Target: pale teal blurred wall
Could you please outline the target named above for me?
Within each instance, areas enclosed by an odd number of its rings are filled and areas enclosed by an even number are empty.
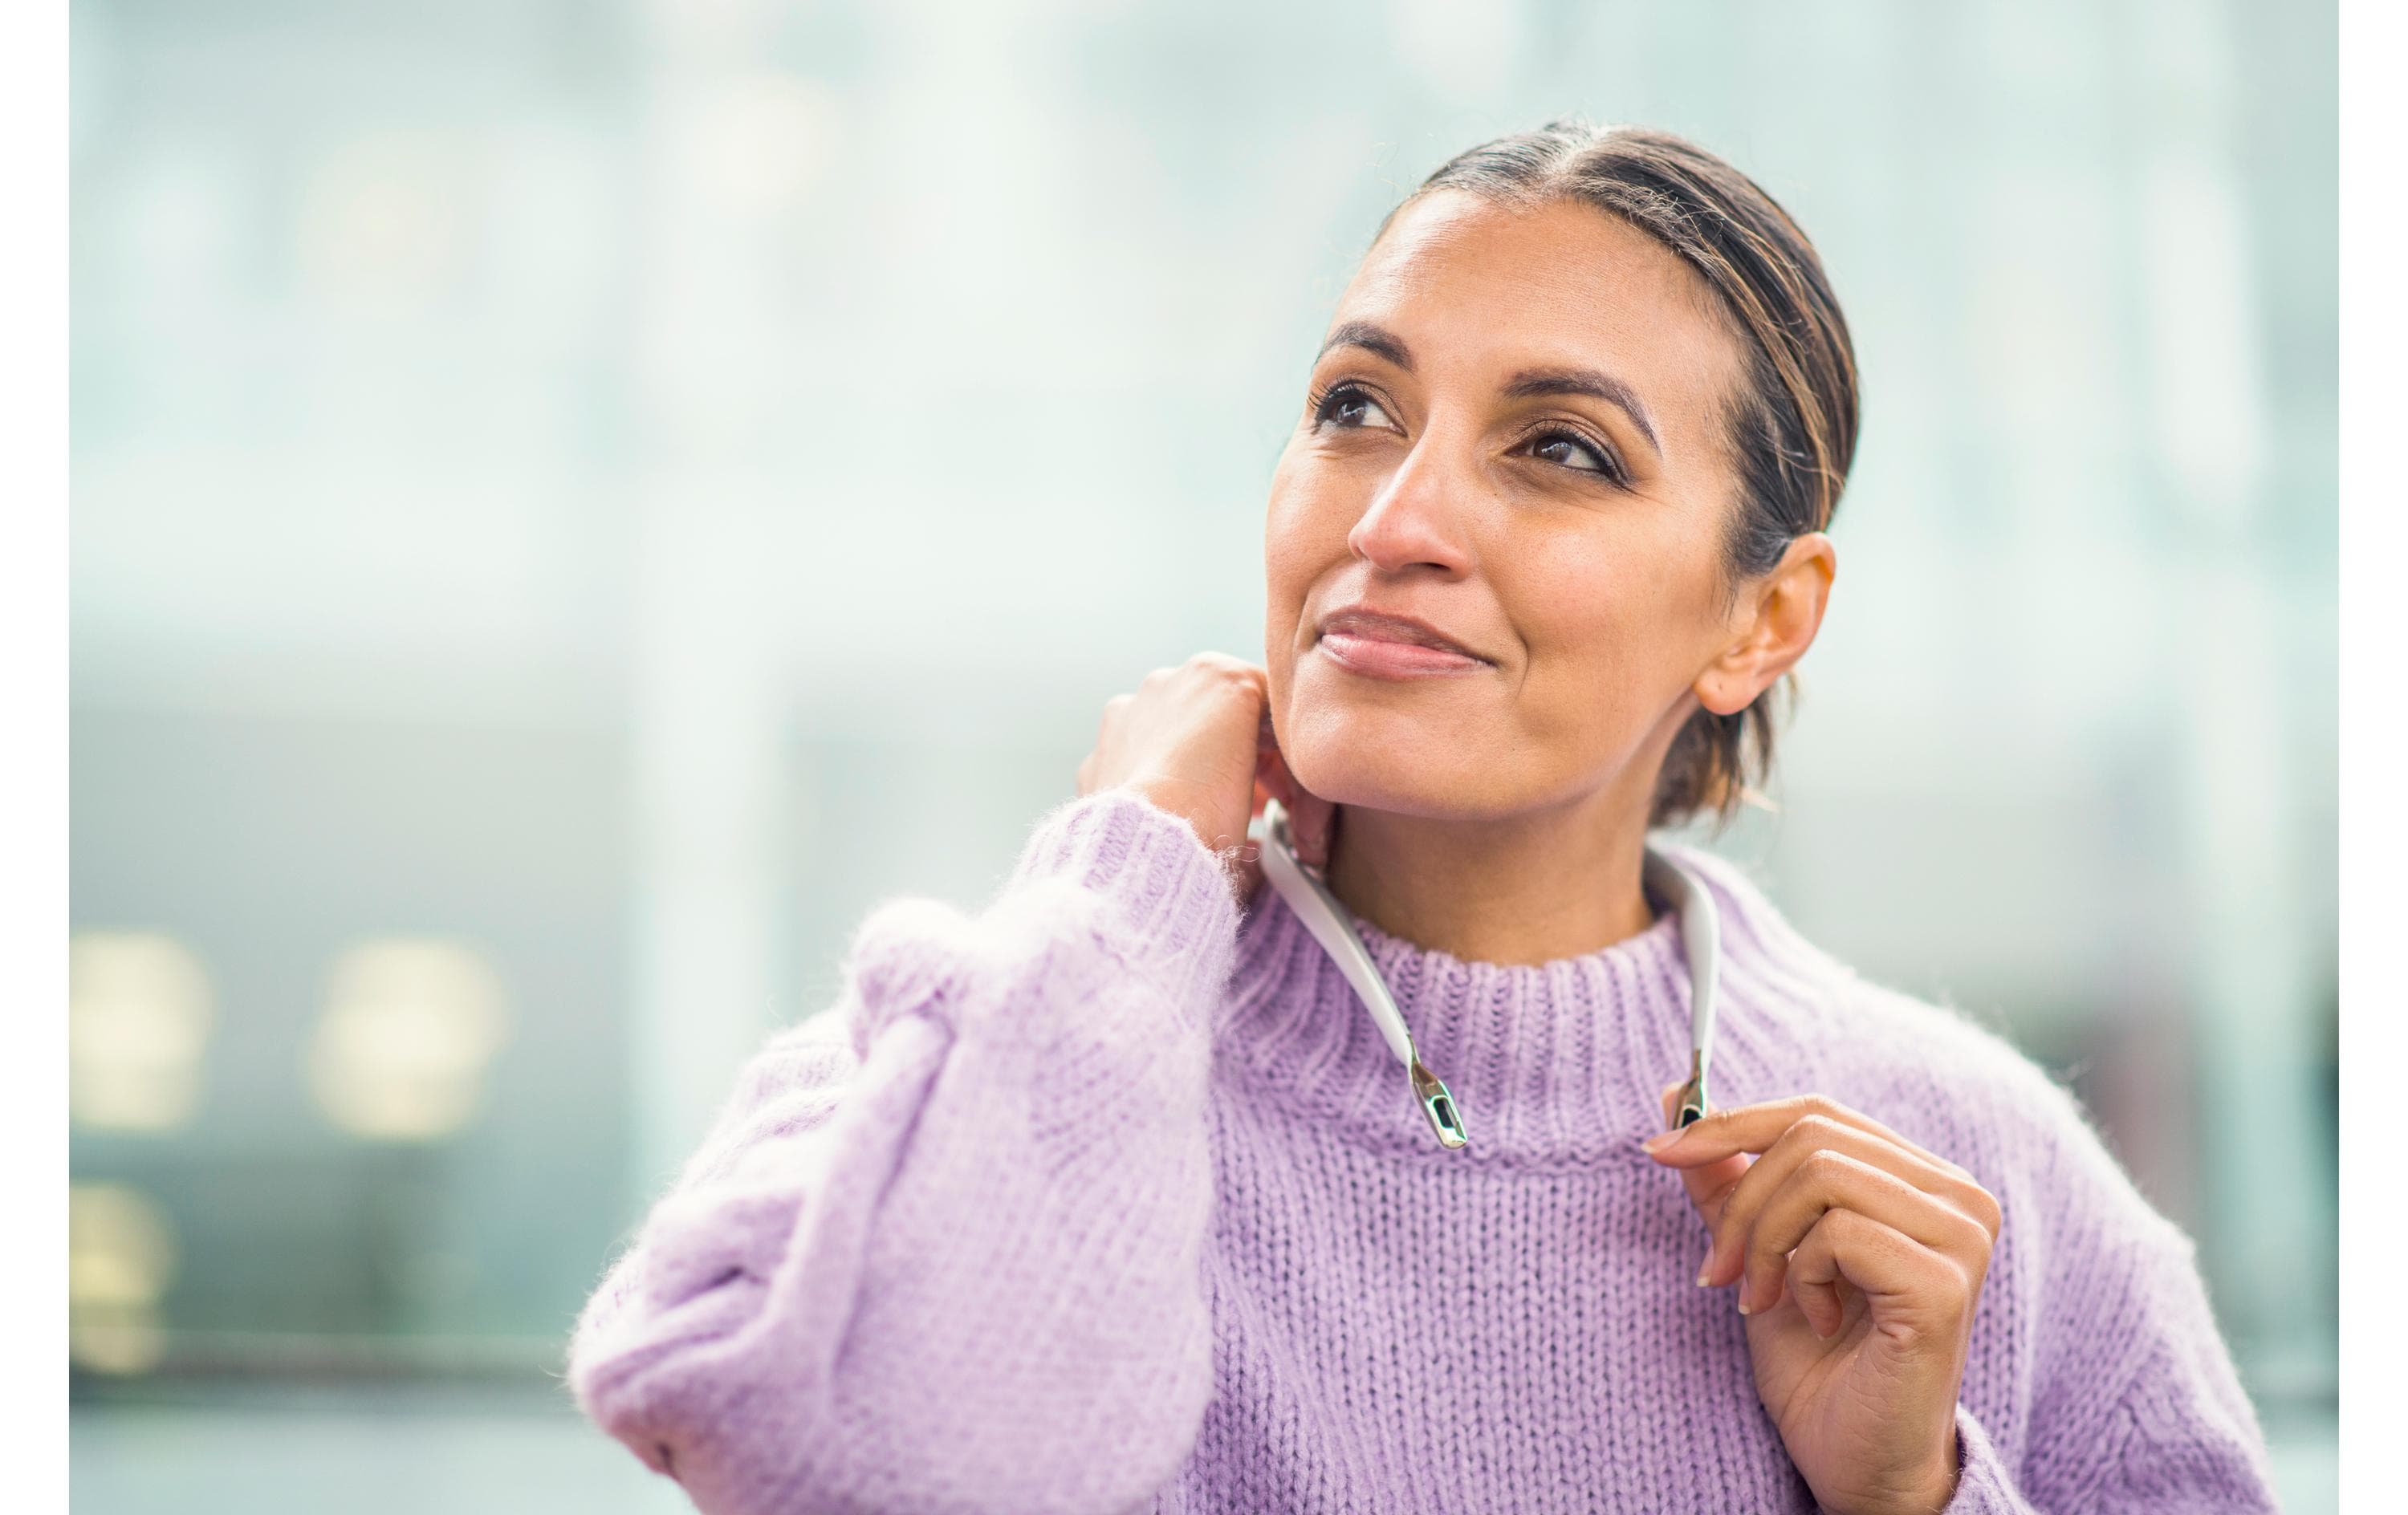
[[[1199,647],[1259,653],[1259,507],[1328,305],[1382,212],[1452,150],[1566,109],[1684,131],[1757,177],[1816,238],[1853,324],[1866,382],[1863,451],[1835,528],[1842,568],[1777,789],[1784,808],[1725,835],[1809,934],[1874,976],[1969,1008],[2074,1081],[2152,1198],[2199,1236],[2219,1313],[2281,1449],[2294,1508],[2329,1508],[2334,1359],[2335,36],[2329,7],[2086,0],[1984,5],[1052,5],[75,0],[72,44],[72,613],[79,1503],[91,1509],[318,1509],[348,1479],[356,1509],[675,1508],[674,1493],[565,1416],[550,1370],[582,1293],[766,1029],[824,1007],[848,928],[882,893],[984,894],[1038,811],[1066,796],[1105,697]]]

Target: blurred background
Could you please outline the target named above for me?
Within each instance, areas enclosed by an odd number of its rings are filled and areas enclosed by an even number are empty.
[[[888,893],[983,899],[1042,810],[1067,798],[1106,697],[1200,648],[1260,654],[1260,505],[1330,304],[1382,213],[1455,150],[1566,110],[1684,131],[1755,175],[1818,241],[1854,328],[1867,387],[1861,459],[1835,525],[1843,566],[1774,794],[1713,845],[1751,865],[1807,934],[1865,971],[1993,1024],[2076,1087],[2151,1199],[2192,1232],[2295,1512],[2333,1508],[2335,1387],[2336,43],[2329,7],[2141,0],[1814,4],[1223,5],[1197,14],[1133,3],[74,0],[72,14],[72,1479],[81,1511],[673,1511],[679,1494],[573,1415],[558,1374],[573,1313],[767,1030],[826,1008],[851,925]]]

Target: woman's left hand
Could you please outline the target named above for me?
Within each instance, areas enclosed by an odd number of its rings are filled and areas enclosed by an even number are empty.
[[[1915,1145],[1870,1118],[1825,1097],[1809,1095],[1712,1111],[1687,1128],[1651,1138],[1655,1160],[1676,1169],[1713,1235],[1699,1285],[1736,1283],[1758,1394],[1821,1508],[1835,1514],[1941,1510],[1953,1495],[1959,1468],[1955,1415],[1971,1328],[2001,1218],[2000,1204],[1963,1168]],[[1665,1090],[1666,1120],[1672,1120],[1677,1085]]]

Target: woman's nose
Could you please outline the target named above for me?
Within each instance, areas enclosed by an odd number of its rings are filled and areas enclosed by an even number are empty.
[[[1451,575],[1467,572],[1469,559],[1462,536],[1461,507],[1471,486],[1459,471],[1451,469],[1426,432],[1376,493],[1347,537],[1350,550],[1385,573],[1403,572],[1416,565],[1427,565]]]

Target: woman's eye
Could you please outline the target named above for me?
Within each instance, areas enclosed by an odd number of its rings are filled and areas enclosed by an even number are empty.
[[[1538,438],[1529,448],[1532,456],[1567,467],[1613,477],[1614,467],[1599,450],[1584,440],[1570,433],[1552,433]]]
[[[1375,426],[1395,429],[1395,423],[1381,406],[1368,392],[1350,386],[1342,386],[1325,396],[1316,410],[1316,422],[1346,428]]]

